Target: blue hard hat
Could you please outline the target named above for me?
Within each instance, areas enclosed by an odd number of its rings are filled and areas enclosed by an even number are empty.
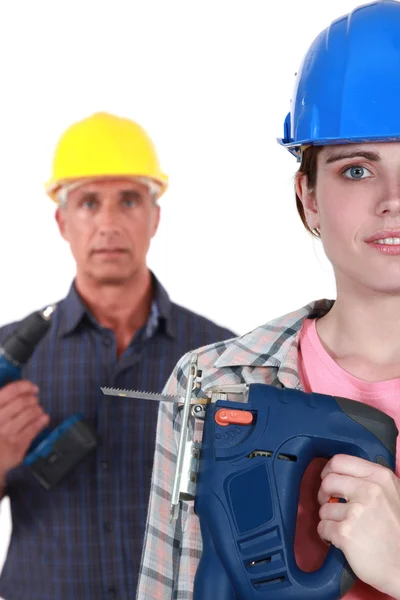
[[[297,74],[290,112],[286,118],[284,126],[284,137],[277,140],[285,147],[299,159],[301,146],[310,145],[342,144],[359,142],[400,140],[400,2],[393,0],[380,0],[358,7],[348,14],[336,20],[317,36],[308,51]]]

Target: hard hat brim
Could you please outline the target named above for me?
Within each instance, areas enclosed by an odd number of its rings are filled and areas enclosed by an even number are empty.
[[[143,175],[121,174],[111,174],[109,175],[105,175],[97,176],[99,175],[64,179],[65,180],[54,181],[50,181],[45,184],[45,192],[54,202],[58,203],[57,195],[61,188],[79,182],[85,183],[106,180],[124,179],[143,182],[148,181],[154,183],[154,193],[157,200],[164,194],[168,187],[168,176],[163,175],[164,179],[160,179]]]

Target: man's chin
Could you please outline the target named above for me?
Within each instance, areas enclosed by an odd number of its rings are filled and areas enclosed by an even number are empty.
[[[97,285],[108,286],[121,286],[127,283],[132,277],[133,273],[122,273],[115,270],[105,270],[102,272],[91,273],[91,279],[96,282]]]
[[[111,277],[106,277],[97,279],[97,283],[100,285],[105,286],[110,286],[118,287],[123,285],[127,283],[127,278],[120,278],[114,277],[114,278],[110,276]]]

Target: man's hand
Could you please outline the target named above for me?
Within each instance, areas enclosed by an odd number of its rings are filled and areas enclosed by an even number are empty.
[[[49,418],[40,406],[38,399],[38,388],[32,383],[28,381],[17,381],[9,384],[0,389],[0,485],[7,472],[18,465],[22,460],[32,441],[49,422]]]
[[[321,520],[318,526],[318,532],[321,538],[342,550],[355,574],[362,580],[376,589],[400,600],[400,481],[389,469],[363,459],[346,455],[336,455],[327,464],[321,474],[322,481],[318,497],[321,506],[319,514]],[[328,503],[331,497],[344,498],[347,503]]]

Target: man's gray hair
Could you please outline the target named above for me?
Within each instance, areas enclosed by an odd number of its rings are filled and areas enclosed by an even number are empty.
[[[66,207],[69,192],[73,191],[82,185],[82,180],[81,180],[63,184],[59,189],[57,193],[58,206],[62,209]],[[161,186],[155,181],[145,177],[137,177],[131,179],[134,181],[138,181],[141,183],[145,184],[148,188],[153,201],[153,204],[156,205],[161,191]],[[89,182],[96,181],[96,179],[90,179]]]

